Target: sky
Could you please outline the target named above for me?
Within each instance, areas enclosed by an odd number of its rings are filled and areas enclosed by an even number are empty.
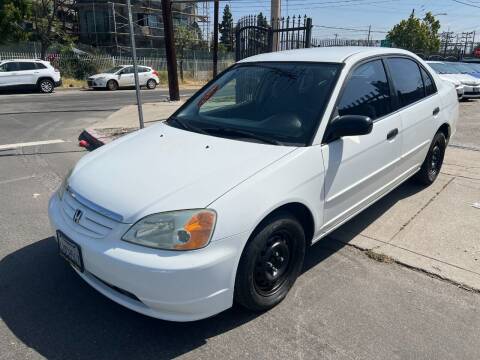
[[[314,27],[312,36],[320,38],[334,38],[336,33],[338,38],[355,39],[367,38],[368,28],[371,24],[373,39],[383,39],[388,31],[397,23],[403,19],[407,18],[414,8],[417,16],[421,17],[430,10],[440,20],[442,27],[440,31],[453,31],[458,33],[475,30],[477,34],[476,38],[480,41],[480,0],[346,0],[282,0],[281,6],[282,10],[282,16],[305,15],[312,17]],[[235,20],[245,15],[258,14],[261,10],[268,18],[270,14],[270,0],[220,0],[220,21],[224,7],[227,3],[231,6],[233,15]],[[211,19],[213,19],[213,3],[210,7]],[[344,29],[334,29],[330,27],[342,28]]]

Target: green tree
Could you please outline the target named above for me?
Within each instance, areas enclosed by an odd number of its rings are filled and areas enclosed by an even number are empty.
[[[71,44],[72,40],[65,30],[62,23],[58,17],[58,14],[60,10],[69,6],[69,0],[33,0],[32,5],[32,18],[34,35],[37,41],[39,41],[41,46],[41,58],[45,60],[46,53],[49,47],[56,42],[62,44]]]
[[[30,13],[30,3],[25,0],[0,0],[0,42],[21,41],[27,40],[29,35],[25,28],[25,21],[28,17]]]
[[[177,55],[180,61],[180,75],[182,82],[184,81],[183,62],[185,55],[185,50],[194,48],[198,41],[199,41],[198,34],[196,30],[183,25],[175,27],[175,46],[177,51]]]
[[[261,11],[257,16],[256,21],[256,25],[260,27],[264,27],[267,28],[268,26],[268,22],[266,16],[265,17]],[[256,31],[255,34],[255,39],[258,43],[262,44],[266,43],[267,39],[267,33],[262,31]]]
[[[390,40],[393,46],[406,49],[412,51],[420,51],[428,53],[433,53],[438,51],[440,46],[440,40],[438,34],[440,27],[440,22],[429,12],[421,19],[415,16],[414,11],[412,13],[407,20],[403,20],[392,28],[387,35],[387,40]]]
[[[222,21],[219,25],[220,41],[224,46],[227,51],[233,51],[234,47],[234,28],[233,17],[228,3],[224,8]]]

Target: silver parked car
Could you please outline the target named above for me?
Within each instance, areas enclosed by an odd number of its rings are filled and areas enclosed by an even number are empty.
[[[96,89],[101,88],[113,91],[123,87],[130,87],[135,86],[134,69],[133,65],[119,65],[102,73],[91,76],[87,80],[88,87]],[[138,66],[138,73],[140,86],[143,86],[149,89],[155,89],[160,83],[158,72],[150,67],[144,66]]]

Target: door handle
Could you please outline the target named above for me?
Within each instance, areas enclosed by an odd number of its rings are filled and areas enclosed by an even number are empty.
[[[434,116],[438,115],[440,111],[440,109],[441,108],[437,107],[433,110],[433,114],[432,112],[433,116]]]
[[[398,134],[399,133],[398,128],[396,128],[388,132],[387,136],[387,140],[390,140],[396,137]]]

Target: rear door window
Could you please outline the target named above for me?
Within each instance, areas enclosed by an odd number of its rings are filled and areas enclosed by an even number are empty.
[[[383,64],[381,60],[374,60],[361,65],[355,69],[346,84],[338,105],[338,112],[340,116],[347,115],[361,115],[370,117],[373,120],[386,115],[392,111],[390,88]]]
[[[35,70],[36,68],[35,64],[32,62],[20,62],[19,64],[18,62],[19,68],[19,70],[22,71]]]
[[[41,69],[45,69],[47,68],[44,64],[40,63],[35,63],[35,64],[36,69],[43,70]]]
[[[400,105],[402,107],[409,105],[420,100],[425,97],[425,91],[423,81],[418,64],[414,61],[406,58],[389,58],[386,60],[388,65],[396,92],[399,99]]]

